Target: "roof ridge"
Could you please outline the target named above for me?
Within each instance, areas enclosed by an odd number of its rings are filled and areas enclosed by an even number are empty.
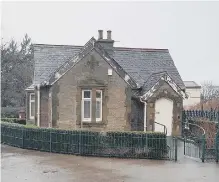
[[[159,51],[163,52],[161,51],[169,52],[169,50],[168,49],[160,48],[147,48],[131,47],[113,47],[117,50],[121,50],[119,51],[126,50],[132,50],[147,51]],[[43,44],[33,43],[32,45],[36,47],[38,46],[53,47],[76,47],[81,48],[85,46],[81,45],[69,45],[53,44]]]
[[[52,47],[76,47],[81,48],[84,46],[80,45],[65,45],[51,44],[31,44],[36,47],[39,46]]]
[[[138,48],[124,47],[113,47],[117,50],[122,50],[120,51],[127,50],[132,50],[147,51],[162,51],[160,52],[166,51],[164,52],[169,52],[169,49],[165,49],[153,48]]]

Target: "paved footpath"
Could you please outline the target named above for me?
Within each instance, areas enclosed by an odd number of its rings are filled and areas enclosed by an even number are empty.
[[[2,145],[1,148],[1,172],[2,182],[9,182],[13,181],[20,182],[65,182],[147,182],[219,182],[219,164],[213,163],[203,163],[189,159],[182,159],[178,162],[150,160],[104,158],[90,157],[85,157],[70,155],[54,154],[16,148],[4,145]]]

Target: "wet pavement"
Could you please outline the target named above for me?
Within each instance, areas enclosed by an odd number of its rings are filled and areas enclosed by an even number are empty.
[[[76,182],[146,182],[144,181],[153,182],[219,182],[219,164],[213,163],[201,163],[201,162],[186,158],[181,159],[177,162],[167,161],[128,159],[104,158],[90,157],[86,157],[39,152],[40,151],[25,150],[4,145],[1,145],[1,172],[2,182],[8,182],[13,181],[20,182],[24,182],[28,181],[33,182]]]

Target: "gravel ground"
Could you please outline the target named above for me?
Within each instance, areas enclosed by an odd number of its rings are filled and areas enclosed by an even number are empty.
[[[89,157],[85,157],[70,155],[54,154],[16,148],[4,145],[1,145],[1,174],[2,182],[8,182],[12,181],[21,182],[27,182],[25,181],[35,182],[78,182],[146,182],[144,181],[153,182],[219,182],[219,164],[213,163],[203,163],[191,159],[185,158],[177,162],[166,161],[148,160],[105,158]]]

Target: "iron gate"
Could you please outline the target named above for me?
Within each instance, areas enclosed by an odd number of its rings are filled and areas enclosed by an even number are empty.
[[[208,131],[208,133],[196,122],[195,118],[187,117],[186,118],[184,114],[182,125],[182,135],[184,146],[184,156],[185,156],[201,160],[202,162],[212,160],[210,161],[214,161],[218,162],[219,158],[219,134],[218,125],[216,125],[216,133],[211,133],[211,135],[210,136]]]

